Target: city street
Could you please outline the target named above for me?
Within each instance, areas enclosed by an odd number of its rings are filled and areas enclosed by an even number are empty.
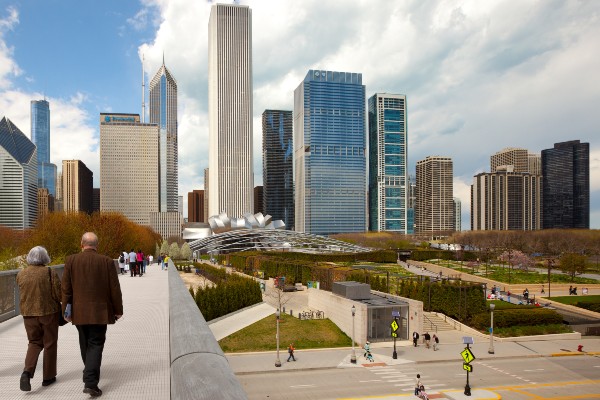
[[[300,370],[274,373],[266,372],[237,375],[250,399],[363,399],[375,397],[384,399],[405,398],[414,398],[413,391],[416,373],[421,374],[421,379],[431,397],[438,398],[453,391],[463,392],[466,381],[466,374],[462,369],[462,361],[451,362],[409,363],[395,365],[384,365],[372,366],[365,364],[358,367],[317,370]],[[470,385],[472,389],[487,389],[498,394],[504,399],[516,400],[525,399],[600,399],[600,356],[579,356],[578,357],[522,358],[477,361],[473,362],[473,371],[470,375]],[[364,362],[361,356],[359,363]]]

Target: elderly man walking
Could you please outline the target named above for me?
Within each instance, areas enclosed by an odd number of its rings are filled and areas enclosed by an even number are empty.
[[[78,330],[81,355],[84,364],[83,377],[84,387],[83,392],[95,397],[101,396],[102,392],[98,387],[102,357],[108,324],[112,324],[123,315],[123,306],[121,290],[115,266],[111,258],[97,253],[98,238],[93,232],[87,232],[82,236],[81,243],[82,252],[67,257],[62,280],[63,306],[66,320],[72,322]]]

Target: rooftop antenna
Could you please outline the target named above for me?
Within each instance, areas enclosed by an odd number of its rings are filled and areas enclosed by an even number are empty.
[[[142,56],[142,123],[145,123],[145,78],[144,63],[145,57],[143,53]]]

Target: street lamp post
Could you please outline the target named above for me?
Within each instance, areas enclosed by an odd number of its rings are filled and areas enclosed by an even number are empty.
[[[354,337],[354,321],[355,317],[356,307],[353,305],[351,309],[352,317],[352,348],[351,363],[356,364],[355,342]]]
[[[279,325],[280,315],[280,311],[281,310],[277,309],[275,315],[276,313],[276,321],[277,331],[276,335],[277,349],[277,355],[275,363],[276,368],[277,367],[281,367],[281,363],[279,353],[279,346],[280,342],[279,337]]]
[[[494,354],[494,350],[493,333],[493,313],[495,306],[494,302],[489,305],[490,307],[491,316],[490,335],[490,343],[488,351],[489,354]]]

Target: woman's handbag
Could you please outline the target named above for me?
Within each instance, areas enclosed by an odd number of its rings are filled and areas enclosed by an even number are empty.
[[[50,283],[52,298],[58,303],[61,310],[59,313],[59,326],[63,326],[63,325],[67,324],[68,321],[66,321],[62,312],[61,302],[58,300],[54,298],[54,293],[53,286],[51,269],[49,268],[48,267],[48,271]]]

